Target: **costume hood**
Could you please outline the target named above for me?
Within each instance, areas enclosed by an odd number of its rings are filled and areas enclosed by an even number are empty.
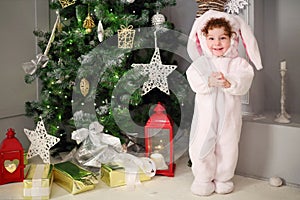
[[[224,55],[226,57],[238,57],[238,51],[239,35],[242,40],[248,56],[249,58],[255,66],[258,71],[263,68],[260,54],[257,42],[254,36],[250,27],[245,22],[241,17],[223,12],[216,11],[212,10],[209,10],[195,20],[191,31],[189,36],[189,40],[187,46],[187,50],[190,57],[194,62],[199,56],[205,55],[209,57],[213,56],[209,50],[206,43],[206,39],[204,35],[201,30],[211,18],[224,18],[229,21],[232,27],[232,31],[236,33],[232,35],[231,40],[231,46]]]

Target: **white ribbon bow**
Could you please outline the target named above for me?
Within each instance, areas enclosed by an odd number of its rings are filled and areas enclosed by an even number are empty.
[[[103,133],[103,128],[104,128],[100,123],[96,121],[97,122],[93,122],[89,125],[89,129],[83,128],[77,130],[72,132],[72,137],[70,137],[74,140],[76,140],[77,144],[79,144],[84,141],[87,137],[89,137],[94,146],[109,145],[111,146],[118,151],[122,151],[122,146],[119,138],[116,137],[108,134]]]

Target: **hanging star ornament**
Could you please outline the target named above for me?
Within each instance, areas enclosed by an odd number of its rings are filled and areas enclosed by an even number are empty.
[[[52,147],[60,141],[60,139],[54,136],[47,134],[47,132],[45,128],[43,120],[41,119],[37,124],[36,129],[33,131],[26,129],[24,129],[24,131],[29,140],[30,140],[31,144],[28,151],[27,157],[28,159],[38,155],[41,157],[44,163],[50,163],[50,155],[49,151],[51,147]]]
[[[142,87],[143,94],[141,95],[144,95],[153,89],[156,88],[160,89],[163,92],[169,95],[168,83],[167,82],[167,77],[171,72],[177,68],[177,66],[175,65],[164,65],[162,64],[160,55],[159,48],[155,48],[155,51],[149,64],[133,64],[131,65],[132,67],[140,70],[143,75],[148,75],[149,79],[143,84],[143,89]]]

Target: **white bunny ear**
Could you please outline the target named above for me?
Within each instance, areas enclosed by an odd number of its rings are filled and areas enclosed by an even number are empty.
[[[249,58],[255,66],[257,70],[261,70],[263,68],[261,58],[260,53],[256,39],[250,27],[241,17],[237,16],[235,16],[236,20],[239,22],[240,26],[240,34],[244,45],[248,56]]]
[[[190,33],[189,38],[187,45],[187,50],[190,57],[193,61],[197,59],[198,57],[202,55],[202,50],[198,36],[197,32],[201,29],[200,24],[201,24],[201,20],[200,18],[196,18],[192,27],[192,29]]]

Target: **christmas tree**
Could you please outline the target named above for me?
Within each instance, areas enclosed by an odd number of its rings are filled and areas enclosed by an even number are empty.
[[[38,57],[35,70],[25,76],[26,83],[30,83],[38,78],[41,82],[41,93],[39,101],[26,102],[26,114],[38,121],[42,116],[48,133],[61,138],[61,147],[69,151],[76,144],[70,138],[70,133],[78,128],[87,127],[91,121],[98,120],[104,127],[104,131],[120,138],[122,142],[128,142],[131,138],[126,132],[137,132],[128,118],[128,113],[136,125],[144,126],[149,116],[149,111],[154,104],[161,102],[165,105],[167,112],[175,122],[180,123],[180,103],[174,93],[166,94],[156,88],[144,94],[141,87],[148,77],[140,73],[138,69],[133,70],[132,63],[149,63],[154,52],[153,43],[151,48],[138,48],[147,46],[147,38],[153,38],[153,31],[142,31],[134,35],[133,30],[145,27],[152,27],[159,37],[164,39],[167,45],[175,45],[171,41],[166,30],[173,29],[173,24],[169,22],[159,13],[164,7],[176,5],[174,0],[58,0],[52,0],[50,7],[58,16],[52,32],[37,30],[33,32],[39,39],[38,45],[44,53]],[[170,52],[160,51],[163,63],[176,64]],[[121,47],[117,45],[131,45],[127,37],[135,42],[135,49]],[[187,91],[186,85],[182,84],[181,91]],[[116,39],[117,33],[120,37]]]

